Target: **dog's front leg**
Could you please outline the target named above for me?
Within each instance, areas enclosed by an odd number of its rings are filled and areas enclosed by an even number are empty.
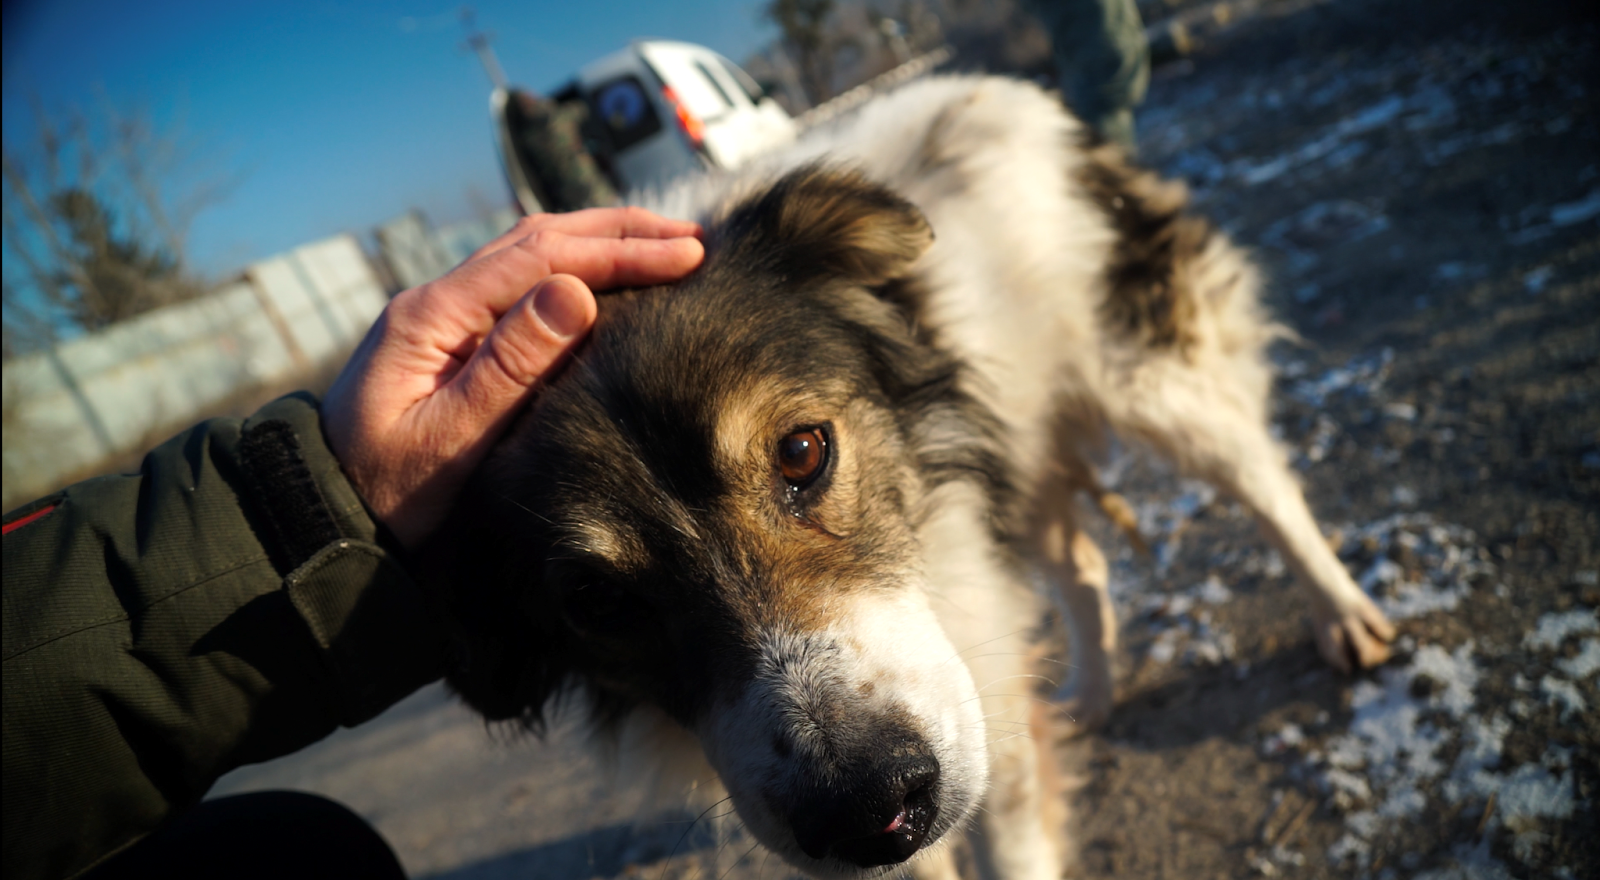
[[[1048,819],[1061,813],[1045,802],[1056,794],[1046,784],[1055,777],[1041,763],[1041,745],[1035,741],[1033,682],[1037,679],[1025,657],[997,655],[994,663],[972,662],[977,680],[992,685],[984,689],[982,703],[990,738],[990,787],[979,816],[979,833],[973,837],[980,867],[986,880],[1059,880],[1063,867],[1056,837],[1060,830],[1050,828]]]
[[[1098,729],[1108,720],[1113,704],[1113,686],[1111,662],[1117,639],[1117,622],[1108,591],[1109,570],[1105,557],[1089,536],[1077,526],[1074,508],[1078,491],[1085,487],[1085,482],[1074,478],[1070,470],[1046,480],[1036,499],[1031,532],[1032,554],[1046,580],[1054,584],[1065,606],[1070,636],[1071,675],[1055,692],[1074,724],[1085,729]]]
[[[952,849],[948,846],[942,846],[935,850],[925,853],[912,862],[909,869],[910,876],[915,880],[963,880],[958,869]]]
[[[1046,801],[1054,792],[1051,782],[1055,777],[1040,760],[1033,708],[1048,703],[1037,698],[1041,678],[1054,684],[1056,679],[1039,675],[1034,632],[1047,608],[1021,574],[998,562],[1007,554],[979,537],[986,534],[981,504],[959,502],[975,500],[952,493],[922,533],[929,572],[935,573],[930,590],[949,642],[961,648],[945,662],[965,664],[975,687],[988,767],[987,789],[976,816],[977,827],[969,834],[982,876],[991,880],[1059,880],[1064,866],[1057,843],[1063,823],[1052,821],[1063,812]],[[972,490],[957,484],[952,492]]]

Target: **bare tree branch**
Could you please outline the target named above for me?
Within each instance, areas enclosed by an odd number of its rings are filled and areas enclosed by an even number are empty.
[[[831,42],[828,24],[835,7],[835,0],[772,0],[765,9],[765,16],[781,29],[786,46],[796,57],[805,90],[813,106],[832,98]]]
[[[102,95],[93,115],[74,107],[52,114],[34,99],[35,133],[24,149],[8,141],[0,151],[0,177],[4,184],[4,209],[0,221],[5,256],[5,338],[8,355],[37,337],[37,325],[66,320],[85,329],[96,329],[141,313],[202,294],[209,287],[187,262],[188,233],[196,216],[223,198],[235,181],[197,171],[194,148],[174,125],[159,128],[146,110],[121,111]]]

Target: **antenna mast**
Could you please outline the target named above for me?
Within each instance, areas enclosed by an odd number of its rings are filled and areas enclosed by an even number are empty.
[[[466,46],[475,53],[494,87],[501,89],[507,88],[507,78],[490,43],[492,35],[477,29],[475,22],[475,12],[469,7],[462,7],[460,14],[462,23],[467,32]]]

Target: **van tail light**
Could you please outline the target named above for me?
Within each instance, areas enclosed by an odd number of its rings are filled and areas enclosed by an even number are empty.
[[[662,90],[663,97],[673,108],[678,124],[693,148],[699,149],[703,146],[704,136],[704,123],[680,99],[670,86],[664,86]]]

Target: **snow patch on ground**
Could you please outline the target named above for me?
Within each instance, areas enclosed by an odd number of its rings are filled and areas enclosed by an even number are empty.
[[[1440,808],[1458,810],[1474,804],[1494,811],[1482,819],[1486,832],[1504,827],[1512,833],[1513,852],[1530,852],[1545,840],[1540,822],[1569,818],[1576,808],[1570,750],[1552,744],[1539,761],[1503,768],[1505,742],[1513,723],[1497,711],[1487,717],[1474,709],[1481,673],[1474,656],[1475,644],[1468,642],[1451,651],[1429,644],[1418,649],[1406,664],[1380,669],[1375,681],[1360,681],[1352,688],[1352,719],[1346,731],[1332,736],[1321,751],[1309,750],[1310,742],[1293,724],[1264,740],[1263,751],[1269,755],[1303,749],[1305,763],[1315,770],[1332,806],[1344,812],[1345,832],[1326,852],[1333,864],[1353,864],[1365,870],[1372,858],[1373,845],[1389,828],[1422,815],[1430,807],[1429,791],[1436,791]],[[1510,877],[1487,851],[1487,832],[1480,845],[1452,852],[1454,864],[1416,876],[1438,878]],[[1575,701],[1569,711],[1583,712],[1584,701],[1570,683],[1546,676],[1539,688]]]
[[[1547,613],[1541,617],[1534,632],[1528,634],[1524,639],[1524,646],[1532,649],[1557,650],[1568,636],[1600,631],[1600,617],[1594,609],[1582,608],[1560,613]]]
[[[1336,421],[1325,414],[1318,413],[1315,427],[1307,441],[1304,456],[1305,462],[1312,463],[1321,462],[1331,452],[1339,434],[1339,427]]]
[[[1262,740],[1262,751],[1269,756],[1297,752],[1327,794],[1330,806],[1344,814],[1345,833],[1326,851],[1331,863],[1366,869],[1387,830],[1423,815],[1430,808],[1458,811],[1477,807],[1484,832],[1476,844],[1458,846],[1450,855],[1451,864],[1415,876],[1439,880],[1512,876],[1488,851],[1493,831],[1507,829],[1513,854],[1525,862],[1549,841],[1542,822],[1569,819],[1580,805],[1576,797],[1570,749],[1550,744],[1540,760],[1505,767],[1505,742],[1515,723],[1495,707],[1477,705],[1482,673],[1471,641],[1449,650],[1433,644],[1419,647],[1404,664],[1380,668],[1374,680],[1357,681],[1351,690],[1352,717],[1347,728],[1326,740],[1320,747],[1297,726],[1289,725]],[[1549,673],[1536,683],[1518,674],[1511,684],[1522,693],[1541,693],[1566,723],[1588,710],[1588,701],[1573,680]],[[1544,615],[1525,639],[1526,646],[1554,650],[1568,637],[1598,629],[1593,609]],[[1556,662],[1560,671],[1579,680],[1600,670],[1600,639],[1588,638],[1576,655]],[[1471,533],[1411,520],[1409,528],[1425,527],[1436,547],[1446,547]],[[1392,561],[1382,556],[1363,585],[1387,582]],[[1531,705],[1509,707],[1513,715],[1527,716]],[[1368,529],[1360,540],[1384,534],[1384,529]],[[1406,518],[1392,518],[1386,522],[1391,528]]]
[[[1600,639],[1590,638],[1583,641],[1579,654],[1571,658],[1561,659],[1555,662],[1556,668],[1574,680],[1581,681],[1600,671]]]
[[[1483,773],[1499,759],[1500,743],[1509,727],[1500,721],[1484,727],[1471,712],[1480,675],[1470,642],[1450,651],[1429,644],[1418,649],[1406,665],[1381,668],[1375,681],[1358,681],[1352,692],[1353,717],[1347,732],[1332,737],[1323,753],[1321,779],[1333,805],[1345,813],[1346,832],[1327,852],[1333,863],[1354,862],[1365,868],[1371,856],[1371,842],[1393,823],[1418,816],[1428,807],[1428,784],[1442,777],[1448,769],[1442,754],[1446,747],[1462,739],[1461,728],[1472,730],[1456,764]],[[1458,784],[1452,789],[1458,802],[1470,786]]]
[[[1262,752],[1270,757],[1282,754],[1292,748],[1296,748],[1306,741],[1306,737],[1302,728],[1298,724],[1288,723],[1276,733],[1268,736],[1262,745]]]
[[[1391,619],[1403,620],[1438,611],[1452,611],[1470,594],[1472,578],[1493,573],[1495,569],[1477,543],[1477,536],[1468,528],[1439,522],[1428,513],[1406,513],[1391,516],[1364,526],[1347,526],[1340,530],[1344,537],[1339,556],[1360,566],[1353,575],[1361,587]]]
[[[1142,607],[1143,612],[1151,618],[1151,628],[1155,635],[1147,656],[1155,663],[1166,664],[1181,658],[1185,664],[1215,666],[1234,658],[1237,650],[1234,636],[1214,622],[1211,611],[1200,606],[1220,604],[1232,598],[1232,592],[1214,575],[1203,582],[1180,592],[1146,597]]]
[[[1376,353],[1364,355],[1354,358],[1344,366],[1332,368],[1317,378],[1299,381],[1289,390],[1292,396],[1312,406],[1321,407],[1329,396],[1337,393],[1350,392],[1371,396],[1380,391],[1389,374],[1394,356],[1393,348],[1385,347]]]
[[[1212,574],[1203,583],[1195,587],[1191,592],[1202,602],[1213,605],[1225,603],[1232,598],[1232,592],[1223,584],[1218,576]]]
[[[1585,712],[1587,703],[1574,684],[1551,675],[1543,678],[1540,683],[1540,689],[1547,697],[1547,701],[1560,709],[1562,722],[1568,722],[1573,716]]]
[[[1514,880],[1514,876],[1488,853],[1487,838],[1478,845],[1459,845],[1452,850],[1454,864],[1441,868],[1426,871],[1415,875],[1411,880]]]
[[[1326,746],[1325,759],[1330,768],[1346,772],[1327,781],[1336,803],[1351,808],[1370,798],[1363,790],[1404,792],[1440,775],[1445,768],[1436,754],[1446,741],[1446,733],[1424,716],[1440,710],[1458,718],[1471,708],[1472,690],[1478,679],[1470,642],[1451,653],[1432,645],[1419,648],[1408,666],[1383,668],[1375,681],[1358,681],[1352,692],[1353,717],[1347,733],[1334,737]],[[1345,779],[1360,770],[1364,784],[1358,789],[1344,784]]]

